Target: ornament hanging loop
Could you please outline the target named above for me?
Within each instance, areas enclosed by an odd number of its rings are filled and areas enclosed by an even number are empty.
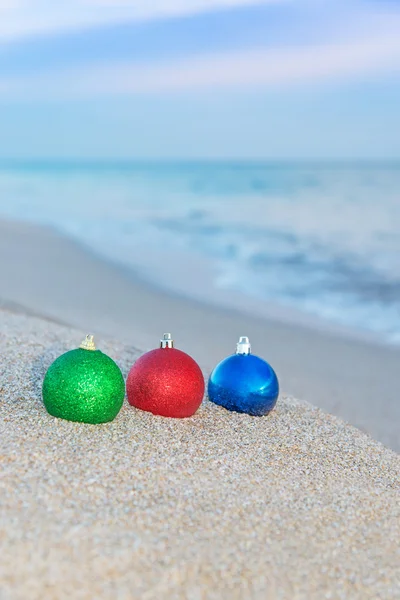
[[[170,333],[165,333],[160,341],[160,348],[173,348],[174,346],[174,342]]]

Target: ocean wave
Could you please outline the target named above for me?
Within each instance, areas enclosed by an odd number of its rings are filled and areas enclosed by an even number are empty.
[[[214,289],[237,290],[260,301],[270,301],[350,327],[378,333],[385,341],[400,342],[400,167],[336,167],[253,165],[133,166],[130,170],[125,163],[119,170],[116,164],[109,171],[89,166],[78,169],[43,167],[39,169],[21,167],[0,170],[0,213],[14,218],[21,218],[55,227],[87,244],[102,255],[134,268],[140,267],[149,278],[153,277],[152,262],[146,263],[146,255],[158,253],[161,263],[166,249],[174,253],[177,272],[180,267],[179,256],[190,257],[191,253],[203,256],[212,264]],[[186,292],[191,293],[192,285],[188,280]]]

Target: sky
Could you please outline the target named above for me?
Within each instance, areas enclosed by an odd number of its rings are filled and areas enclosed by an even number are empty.
[[[155,0],[148,2],[121,0],[0,0],[0,158],[200,159],[313,160],[400,159],[400,0]]]

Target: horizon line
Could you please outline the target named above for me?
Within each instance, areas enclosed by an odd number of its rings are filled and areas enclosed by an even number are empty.
[[[217,164],[287,165],[336,165],[386,164],[400,164],[400,157],[340,158],[315,158],[311,157],[303,158],[287,158],[257,157],[251,158],[229,157],[223,158],[219,157],[211,158],[203,157],[189,158],[137,157],[123,157],[119,158],[105,157],[64,157],[38,157],[32,158],[0,157],[0,167],[25,166],[47,166],[58,165],[75,167],[84,166],[114,166],[157,165],[173,165],[177,166],[184,165]]]

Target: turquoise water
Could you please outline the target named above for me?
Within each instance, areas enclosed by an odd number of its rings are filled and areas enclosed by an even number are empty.
[[[213,163],[205,164],[59,164],[3,164],[0,168],[0,215],[50,225],[84,243],[100,254],[142,273],[156,282],[164,261],[179,275],[183,259],[187,265],[192,256],[194,266],[201,257],[210,267],[210,295],[219,290],[238,291],[249,297],[314,315],[333,323],[379,334],[384,341],[400,343],[400,165],[322,165]],[[194,294],[196,273],[193,267],[193,278],[185,276],[182,285],[187,294]]]

